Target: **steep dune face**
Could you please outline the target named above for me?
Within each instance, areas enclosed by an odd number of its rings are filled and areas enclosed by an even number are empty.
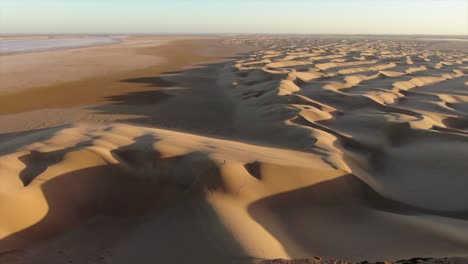
[[[127,124],[107,123],[76,123],[25,133],[0,135],[0,210],[5,216],[0,219],[0,262],[11,263],[241,263],[262,263],[263,259],[320,257],[351,260],[394,260],[421,256],[434,257],[466,255],[468,246],[468,137],[467,53],[452,51],[441,52],[427,49],[424,42],[293,38],[287,39],[265,38],[227,39],[231,43],[251,44],[262,49],[235,61],[199,69],[178,80],[175,74],[164,78],[182,86],[195,80],[204,80],[192,86],[189,96],[173,93],[164,105],[168,115],[191,121],[178,126],[186,133]],[[223,139],[191,134],[224,130]],[[221,113],[223,100],[207,99],[210,95],[223,97],[230,109]],[[201,105],[210,106],[212,110],[198,109]]]

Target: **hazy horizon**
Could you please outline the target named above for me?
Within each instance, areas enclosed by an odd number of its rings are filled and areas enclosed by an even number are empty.
[[[467,39],[468,41],[468,34],[452,35],[428,34],[345,34],[347,33],[339,34],[313,33],[298,33],[294,34],[288,33],[195,33],[156,33],[127,33],[123,32],[107,33],[82,32],[70,33],[66,33],[56,32],[52,33],[46,32],[29,33],[25,32],[26,33],[0,33],[0,36],[8,37],[21,36],[60,36],[110,36],[108,37],[117,36],[190,36],[243,36],[241,35],[250,36],[261,35],[268,36],[331,36],[329,37],[338,36],[351,36],[387,37],[419,37],[450,38],[454,38],[462,40]]]
[[[0,35],[17,34],[21,35],[28,34],[312,34],[335,35],[425,35],[464,36],[468,35],[468,5],[466,0],[418,0],[408,1],[358,0],[354,1],[334,0],[324,2],[313,0],[270,1],[260,0],[247,1],[243,0],[232,3],[209,0],[201,0],[196,3],[188,1],[179,1],[175,2],[138,0],[130,1],[121,0],[111,1],[98,1],[84,0],[79,2],[52,0],[44,0],[39,3],[33,0],[5,0],[0,11]]]

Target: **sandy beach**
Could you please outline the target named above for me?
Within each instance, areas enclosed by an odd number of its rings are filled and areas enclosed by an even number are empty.
[[[468,52],[461,41],[437,40],[406,37],[233,35],[229,36],[130,36],[116,44],[0,55],[0,263],[14,264],[25,263],[116,263],[348,263],[409,260],[401,263],[465,263],[468,251]]]

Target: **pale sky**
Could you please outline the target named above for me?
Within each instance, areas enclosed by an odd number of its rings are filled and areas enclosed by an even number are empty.
[[[0,34],[55,33],[251,33],[358,34],[417,34],[440,35],[468,35],[468,0],[240,0],[234,1],[220,0],[51,0],[0,0]]]

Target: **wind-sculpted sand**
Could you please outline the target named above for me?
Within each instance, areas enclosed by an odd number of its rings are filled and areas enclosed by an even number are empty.
[[[146,117],[122,123],[85,121],[47,128],[1,135],[0,155],[0,259],[1,263],[288,263],[287,259],[304,258],[296,263],[341,263],[331,259],[343,259],[350,262],[410,259],[416,257],[467,257],[468,250],[468,57],[464,51],[431,49],[425,41],[288,37],[225,38],[225,45],[249,45],[258,49],[228,62],[206,65],[146,78],[126,79],[127,83],[144,84],[158,89],[115,97],[117,104],[94,107],[90,110],[118,115],[138,114]],[[404,263],[440,263],[462,263],[467,259],[456,258],[444,260],[414,259]],[[158,100],[143,100],[152,93],[157,93]]]

